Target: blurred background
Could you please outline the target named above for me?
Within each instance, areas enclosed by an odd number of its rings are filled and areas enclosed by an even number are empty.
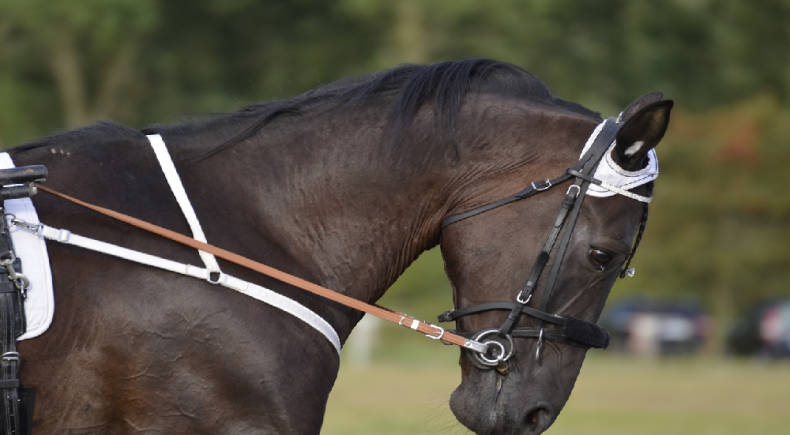
[[[79,0],[0,0],[0,146],[7,147],[100,119],[113,119],[138,128],[156,122],[177,122],[197,113],[231,111],[257,101],[286,98],[344,77],[405,64],[484,56],[513,63],[535,73],[558,95],[610,116],[647,91],[661,90],[676,103],[669,132],[658,149],[661,170],[645,238],[634,263],[637,275],[617,282],[601,321],[613,334],[613,346],[605,352],[591,352],[567,408],[549,433],[695,433],[700,434],[787,433],[790,417],[790,192],[790,0],[612,0],[603,2],[558,0],[279,0]],[[332,393],[324,433],[467,433],[454,420],[445,402],[460,379],[457,349],[441,346],[401,328],[366,321],[347,345],[337,389]],[[380,303],[429,321],[451,306],[450,291],[437,250],[424,254]]]

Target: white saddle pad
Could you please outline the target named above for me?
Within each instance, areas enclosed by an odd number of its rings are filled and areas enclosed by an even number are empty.
[[[50,265],[45,241],[29,231],[14,227],[11,231],[11,237],[16,256],[22,260],[22,273],[29,279],[30,283],[24,305],[27,324],[27,331],[18,340],[30,339],[39,336],[47,330],[51,323],[54,313],[54,297]],[[22,198],[5,201],[5,212],[32,224],[38,224],[39,220],[32,202],[29,198]],[[14,164],[8,153],[0,153],[0,169],[13,168]]]

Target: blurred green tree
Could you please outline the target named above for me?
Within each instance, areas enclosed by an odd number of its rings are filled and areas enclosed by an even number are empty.
[[[501,0],[493,3],[476,0],[337,0],[195,0],[187,3],[159,0],[0,0],[0,145],[8,146],[101,118],[111,118],[139,127],[150,123],[177,120],[185,113],[228,111],[258,100],[287,97],[340,78],[410,62],[431,62],[455,58],[486,57],[512,62],[537,74],[560,95],[611,115],[645,92],[662,89],[679,103],[668,136],[659,148],[662,172],[644,245],[635,261],[640,274],[616,287],[614,299],[638,290],[668,295],[690,292],[699,296],[724,321],[745,304],[770,295],[790,296],[789,239],[790,197],[783,189],[788,183],[790,117],[790,0],[698,0],[581,2],[569,0]],[[449,291],[434,291],[449,286],[441,276],[441,258],[434,250],[415,269],[433,271],[406,275],[391,298],[398,308],[420,307],[419,313],[436,313],[449,305]]]

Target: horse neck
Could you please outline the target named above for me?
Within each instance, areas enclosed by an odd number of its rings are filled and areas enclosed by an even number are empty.
[[[247,235],[241,243],[250,243],[250,251],[261,252],[261,246],[273,246],[272,250],[283,253],[305,271],[307,278],[327,287],[365,301],[375,302],[420,253],[436,244],[446,201],[444,188],[449,168],[442,162],[444,151],[432,152],[432,137],[422,133],[420,125],[415,125],[398,145],[389,143],[385,125],[370,125],[370,119],[385,119],[360,110],[340,116],[300,117],[277,122],[263,129],[255,136],[205,160],[190,165],[184,178],[199,185],[210,186],[213,209],[245,210],[240,213],[225,213],[215,225],[242,229]]]
[[[566,164],[574,153],[564,149],[541,150],[542,143],[574,143],[581,139],[566,140],[563,128],[563,117],[532,108],[516,110],[509,104],[481,99],[475,109],[464,109],[459,120],[458,143],[455,148],[439,138],[430,112],[422,110],[396,143],[392,143],[383,109],[369,109],[315,117],[297,117],[275,122],[250,139],[190,166],[184,178],[211,191],[211,209],[242,210],[236,213],[205,213],[215,219],[205,225],[242,234],[234,239],[238,248],[277,268],[260,252],[273,252],[288,259],[304,278],[363,301],[375,302],[422,252],[438,244],[441,223],[445,218],[512,194],[524,187],[524,183],[553,172],[545,166]]]

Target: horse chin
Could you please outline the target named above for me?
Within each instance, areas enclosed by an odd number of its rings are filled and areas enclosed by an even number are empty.
[[[505,376],[500,375],[496,370],[472,368],[467,370],[461,384],[452,394],[450,400],[450,407],[459,422],[477,434],[494,435],[535,435],[545,432],[554,422],[567,401],[580,368],[581,363],[573,373],[568,373],[569,366],[565,365],[561,370],[571,379],[560,380],[559,373],[549,376],[547,372],[555,371],[544,365],[536,370],[544,373],[542,377],[533,372],[531,376],[512,370]]]

